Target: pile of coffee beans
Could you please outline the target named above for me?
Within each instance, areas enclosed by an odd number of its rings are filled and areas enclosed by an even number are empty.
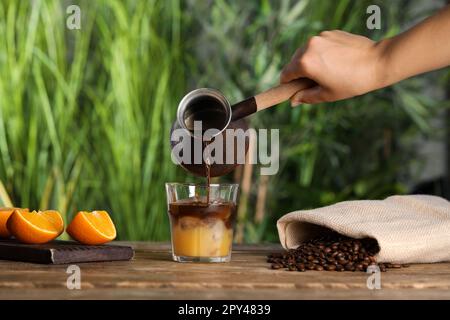
[[[379,265],[380,271],[385,272],[387,268],[400,268],[409,266],[395,263],[377,263],[375,257],[376,253],[380,250],[376,240],[370,238],[358,239],[354,239],[335,234],[319,238],[302,243],[297,249],[290,250],[280,253],[274,253],[268,256],[268,263],[271,263],[271,269],[286,269],[290,271],[296,271],[303,272],[307,270],[326,271],[361,271],[365,272],[370,265]]]

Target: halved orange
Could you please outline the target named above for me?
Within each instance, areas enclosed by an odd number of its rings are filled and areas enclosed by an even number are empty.
[[[15,210],[8,219],[7,226],[8,231],[18,240],[25,243],[38,244],[46,243],[58,237],[64,231],[64,222],[59,212],[53,210],[25,212],[26,211]]]
[[[66,229],[67,233],[74,239],[83,244],[92,245],[97,245],[106,243],[116,238],[116,230],[114,224],[109,215],[106,211],[91,211],[93,212],[80,211],[75,216]]]
[[[25,209],[19,208],[0,208],[0,238],[7,238],[11,237],[11,235],[6,226],[7,221],[14,211],[17,210],[27,212],[30,210],[26,208]]]

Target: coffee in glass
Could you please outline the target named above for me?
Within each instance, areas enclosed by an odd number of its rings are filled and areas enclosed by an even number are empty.
[[[168,204],[168,212],[170,220],[173,257],[175,261],[184,262],[190,261],[207,262],[226,262],[230,260],[234,226],[236,219],[236,201],[238,184],[216,184],[204,185],[173,183],[167,183],[166,187]]]

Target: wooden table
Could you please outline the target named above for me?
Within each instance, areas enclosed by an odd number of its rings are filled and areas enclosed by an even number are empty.
[[[0,299],[450,299],[450,263],[414,265],[404,269],[391,269],[381,275],[381,290],[368,290],[366,284],[368,274],[361,272],[327,272],[309,271],[301,273],[277,270],[271,270],[266,262],[267,253],[281,248],[277,245],[251,246],[235,246],[231,263],[217,264],[182,264],[171,261],[169,244],[142,243],[125,243],[133,246],[136,251],[135,260],[126,262],[88,263],[78,265],[81,269],[81,290],[67,290],[67,266],[63,265],[57,266],[5,261],[0,261]]]

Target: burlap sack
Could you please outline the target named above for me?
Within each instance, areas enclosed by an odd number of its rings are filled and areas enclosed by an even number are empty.
[[[317,209],[291,212],[278,220],[277,225],[280,240],[285,249],[296,248],[300,242],[307,240],[331,229],[341,234],[355,238],[363,238],[368,237],[377,239],[380,249],[376,259],[380,262],[416,263],[425,263],[445,261],[450,261],[450,202],[440,197],[423,195],[410,195],[406,196],[391,196],[384,200],[347,201]]]

